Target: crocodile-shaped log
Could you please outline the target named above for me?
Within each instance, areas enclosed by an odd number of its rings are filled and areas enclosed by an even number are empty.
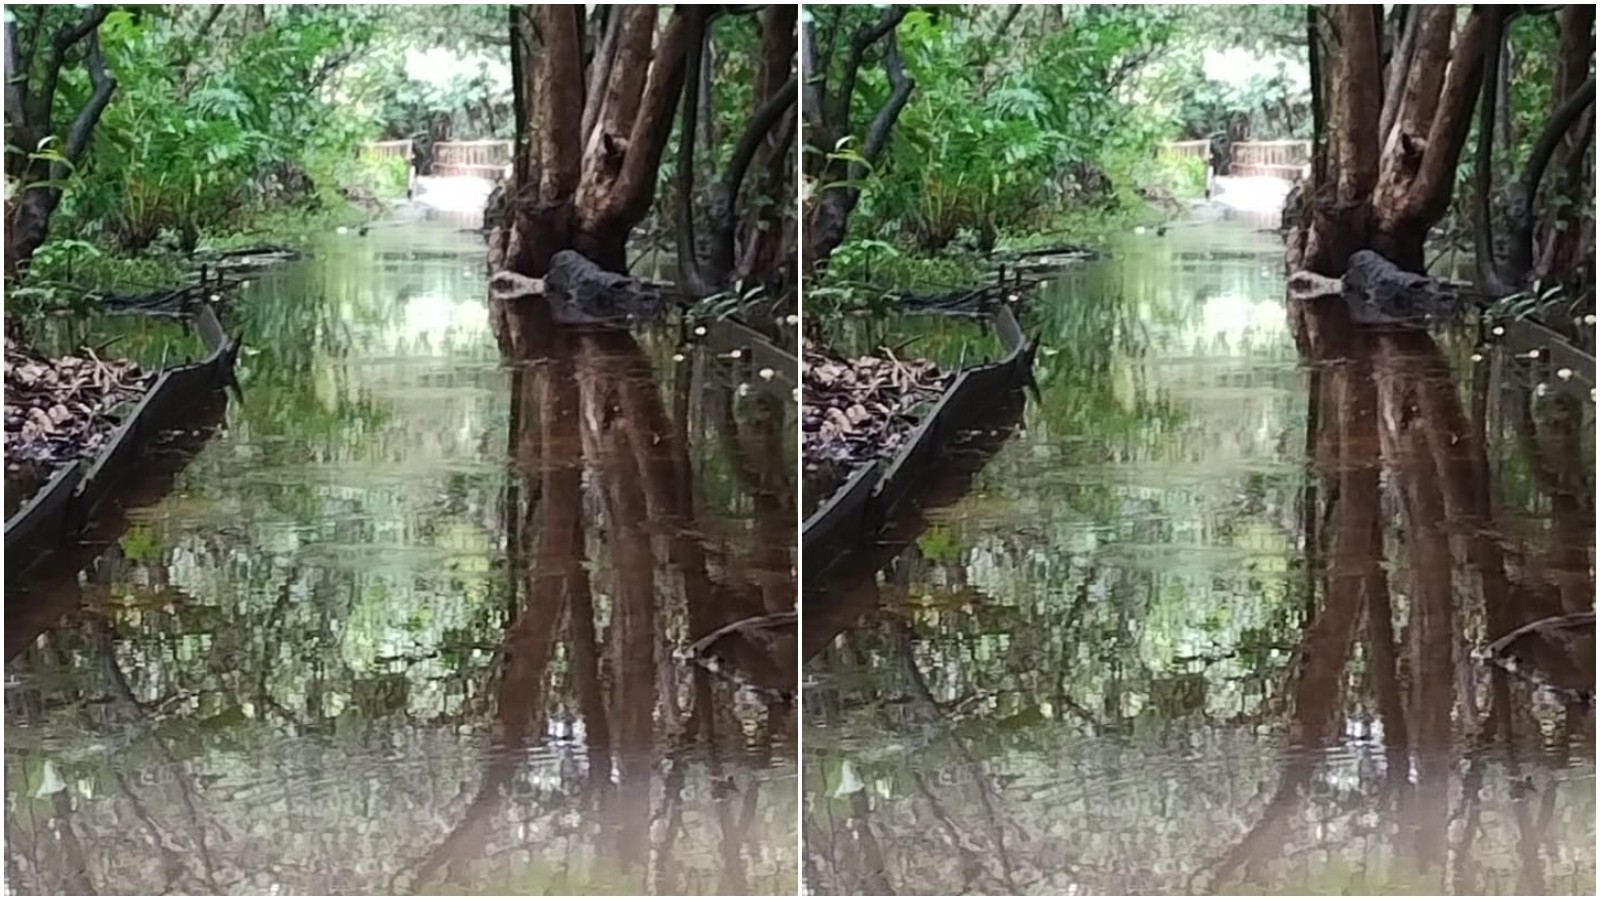
[[[1461,304],[1455,287],[1428,276],[1405,271],[1374,251],[1362,250],[1352,255],[1343,279],[1334,279],[1302,271],[1289,276],[1289,285],[1292,295],[1300,299],[1321,299],[1342,298],[1348,307],[1352,321],[1358,324],[1421,328],[1433,321],[1449,320],[1460,312]]]
[[[529,278],[507,271],[498,272],[491,279],[491,288],[504,299],[526,296],[542,296],[550,305],[554,320],[559,323],[573,325],[624,327],[652,319],[663,311],[662,299],[656,288],[629,276],[608,271],[576,251],[564,250],[553,255],[547,275],[542,279]]]

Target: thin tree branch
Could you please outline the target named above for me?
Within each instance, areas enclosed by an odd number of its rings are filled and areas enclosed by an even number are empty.
[[[825,113],[827,120],[834,123],[847,123],[855,83],[866,51],[875,43],[894,32],[909,10],[902,6],[893,6],[885,9],[878,22],[861,26],[854,32],[841,76],[840,85]]]
[[[581,145],[588,147],[597,123],[604,96],[604,91],[616,54],[620,17],[613,9],[606,21],[604,33],[590,70],[590,76],[581,123]]]
[[[95,31],[108,15],[111,8],[102,6],[94,6],[85,10],[81,21],[75,26],[65,24],[58,29],[53,39],[46,57],[42,83],[37,94],[30,98],[27,111],[29,120],[39,125],[48,131],[55,92],[61,70],[64,66],[66,53],[76,44]]]
[[[25,103],[28,74],[21,66],[17,58],[18,50],[18,36],[15,18],[8,18],[4,25],[5,43],[4,73],[5,81],[4,93],[7,123],[14,129],[26,129]]]
[[[897,36],[891,30],[885,50],[884,65],[891,89],[890,95],[869,126],[863,140],[861,154],[868,162],[875,162],[881,154],[886,144],[890,131],[907,103],[915,86],[915,82],[905,74],[899,52]]]
[[[1510,193],[1508,215],[1512,225],[1508,274],[1519,281],[1526,278],[1532,267],[1533,205],[1548,165],[1560,141],[1580,120],[1585,110],[1593,104],[1595,96],[1595,76],[1591,73],[1585,80],[1550,117],[1533,148],[1520,180]]]
[[[772,97],[753,115],[732,154],[723,181],[730,208],[737,208],[738,196],[748,168],[764,139],[792,108],[798,93],[798,80],[792,75]]]
[[[1494,252],[1491,215],[1492,165],[1497,95],[1496,84],[1501,58],[1504,16],[1498,8],[1490,7],[1487,13],[1486,53],[1481,88],[1481,102],[1479,114],[1479,131],[1473,180],[1474,188],[1474,253],[1480,289],[1492,296],[1502,296],[1509,292]]]
[[[681,277],[688,287],[691,296],[702,297],[711,293],[700,264],[697,252],[693,209],[695,138],[697,127],[699,93],[696,85],[686,80],[683,89],[681,117],[679,132],[676,180],[676,247]],[[708,30],[706,12],[691,6],[686,13],[689,18],[685,67],[690,72],[697,72],[702,63]]]
[[[1384,92],[1384,103],[1380,120],[1379,136],[1380,146],[1387,146],[1390,134],[1396,121],[1406,76],[1412,61],[1421,17],[1418,11],[1413,11],[1406,17],[1398,50],[1393,55]]]

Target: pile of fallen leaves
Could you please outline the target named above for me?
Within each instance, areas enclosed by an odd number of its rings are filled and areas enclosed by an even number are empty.
[[[803,457],[809,467],[824,463],[858,464],[897,451],[919,421],[911,414],[918,405],[937,399],[949,380],[931,361],[901,360],[885,349],[883,357],[870,356],[848,359],[836,357],[806,341],[803,350],[802,373],[803,397]]]
[[[124,360],[101,360],[90,350],[85,358],[66,356],[53,359],[42,357],[7,340],[5,345],[4,374],[5,458],[9,473],[23,472],[24,466],[46,471],[77,458],[91,456],[108,440],[121,419],[112,415],[119,405],[139,399],[153,382],[154,374],[142,371],[136,363]]]

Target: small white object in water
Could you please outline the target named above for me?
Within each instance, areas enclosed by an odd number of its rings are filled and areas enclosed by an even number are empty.
[[[46,759],[43,765],[43,769],[41,783],[35,794],[35,798],[46,798],[66,789],[66,785],[59,775],[52,761]]]
[[[1569,380],[1574,376],[1574,370],[1564,367],[1557,370],[1557,376],[1564,381]]]
[[[770,381],[775,377],[776,373],[774,369],[770,368],[763,368],[758,372],[758,376],[764,380]]]
[[[833,795],[836,798],[844,798],[864,790],[865,786],[861,780],[854,767],[849,761],[844,761],[841,768],[841,780]]]
[[[739,349],[734,349],[728,353],[729,358],[738,359],[742,357],[742,351]]]
[[[681,353],[675,353],[672,358],[674,362],[681,362],[685,360],[685,355]]]
[[[249,287],[250,283],[250,280],[242,280],[240,283],[240,287],[241,289]]]
[[[1134,235],[1144,235],[1146,232],[1146,228],[1143,226],[1138,226],[1134,228]]]
[[[742,398],[748,396],[751,390],[750,385],[747,381],[743,383],[739,384],[736,392],[738,397]]]
[[[1008,302],[1016,303],[1019,299],[1019,295],[1016,293],[1012,293],[1007,296]]]
[[[801,392],[799,386],[793,389],[792,393],[794,401],[798,403],[801,398]],[[1590,392],[1593,394],[1593,391]]]
[[[1505,334],[1505,330],[1503,326],[1496,326],[1492,329],[1491,333],[1496,336],[1501,336]]]
[[[335,230],[337,235],[344,235],[348,233],[349,229],[345,226],[338,226]]]
[[[1542,397],[1548,393],[1548,384],[1541,382],[1536,385],[1534,391],[1535,396]]]
[[[1582,320],[1586,325],[1592,325],[1596,324],[1596,316],[1593,314],[1585,314]]]
[[[785,319],[786,323],[790,325],[797,325],[800,321],[800,317],[796,314],[789,314]]]
[[[1483,355],[1480,353],[1473,353],[1471,356],[1471,360],[1474,362],[1481,362],[1483,359]]]
[[[1527,353],[1527,357],[1531,359],[1535,359],[1539,358],[1540,354],[1540,350],[1536,348],[1532,350]]]
[[[707,328],[704,326],[697,326],[694,330],[694,334],[698,336],[703,336],[707,334]]]

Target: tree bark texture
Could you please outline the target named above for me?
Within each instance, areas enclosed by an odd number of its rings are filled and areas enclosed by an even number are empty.
[[[657,170],[672,129],[672,117],[684,82],[689,12],[680,6],[661,24],[656,5],[632,5],[613,9],[599,47],[586,54],[583,7],[540,5],[516,9],[517,35],[532,52],[522,58],[521,103],[531,112],[519,163],[512,224],[497,252],[497,265],[524,275],[543,277],[557,252],[573,248],[609,270],[623,271],[628,233],[645,215],[653,198]]]
[[[1380,30],[1369,6],[1341,5],[1328,8],[1329,53],[1318,61],[1327,71],[1324,121],[1329,165],[1315,188],[1316,200],[1301,259],[1291,260],[1291,266],[1330,276],[1341,275],[1353,252],[1372,248],[1412,272],[1424,269],[1423,246],[1429,228],[1445,213],[1452,192],[1455,167],[1469,131],[1482,72],[1486,29],[1483,8],[1475,8],[1458,30],[1453,5],[1424,5],[1411,12],[1385,79]]]

